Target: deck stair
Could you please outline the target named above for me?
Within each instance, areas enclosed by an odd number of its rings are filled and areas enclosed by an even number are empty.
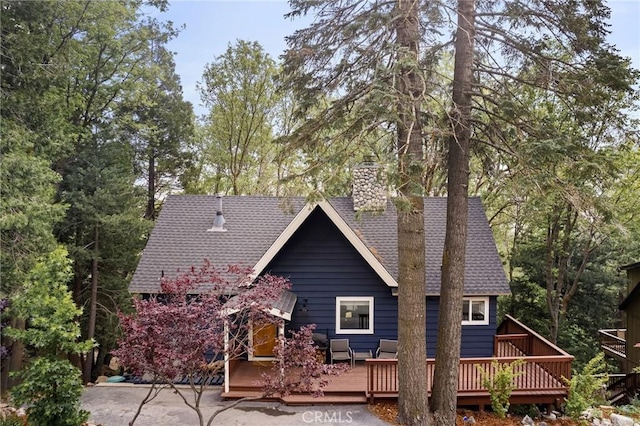
[[[622,376],[611,376],[607,389],[608,401],[610,405],[621,405],[628,404],[632,398],[634,398],[640,391],[640,373],[633,372]]]

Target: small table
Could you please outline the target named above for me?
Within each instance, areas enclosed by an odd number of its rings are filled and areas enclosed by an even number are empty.
[[[370,350],[366,351],[354,351],[353,354],[352,363],[352,367],[354,367],[356,361],[361,361],[374,357],[372,356],[372,352],[373,351]]]

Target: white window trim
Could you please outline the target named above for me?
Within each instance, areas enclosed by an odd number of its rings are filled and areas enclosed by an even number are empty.
[[[336,334],[374,334],[374,297],[346,296],[336,297]],[[342,302],[369,302],[369,329],[341,329],[340,322],[340,307]]]
[[[475,320],[471,319],[462,321],[462,325],[489,325],[489,309],[490,311],[489,302],[489,297],[466,297],[462,300],[464,304],[469,304],[469,311],[471,315],[471,306],[472,302],[476,301],[480,301],[484,302],[485,309],[484,312],[484,320]]]

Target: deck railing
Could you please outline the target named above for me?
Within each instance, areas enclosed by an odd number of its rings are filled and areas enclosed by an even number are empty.
[[[504,335],[494,335],[494,356],[499,357],[513,357],[524,356],[530,352],[531,342],[530,334],[506,334]]]
[[[498,328],[495,336],[494,353],[499,356],[497,342],[501,340],[507,340],[512,339],[511,343],[515,346],[527,356],[572,356],[536,332],[514,318],[510,315],[506,315],[504,320]],[[524,335],[528,336],[526,338],[522,337]]]
[[[626,329],[607,329],[598,331],[600,343],[602,349],[611,352],[616,355],[622,358],[626,358],[626,341],[624,337],[620,337],[626,335]]]
[[[562,377],[570,378],[572,357],[562,356],[521,357],[466,358],[460,359],[460,366],[458,384],[458,393],[481,392],[486,392],[486,388],[482,384],[482,371],[486,371],[490,378],[496,374],[494,360],[501,364],[508,364],[520,359],[525,359],[525,363],[515,367],[517,376],[514,380],[514,391],[535,391],[564,390],[567,386],[562,382]],[[367,359],[366,363],[367,371],[367,395],[381,396],[388,395],[394,395],[398,393],[398,368],[396,359]],[[436,360],[427,358],[427,387],[431,389]]]
[[[494,361],[504,365],[511,363],[518,359],[524,359],[525,363],[516,367],[517,376],[514,380],[514,392],[539,391],[563,391],[567,389],[562,377],[567,379],[571,378],[571,365],[573,357],[540,335],[508,315],[498,328],[494,343],[494,357],[480,358],[462,358],[460,362],[458,394],[488,392],[482,384],[482,371],[486,371],[490,378],[496,373]],[[366,363],[367,371],[367,395],[371,397],[398,394],[398,380],[397,359],[367,359]],[[431,389],[436,359],[427,359],[427,386]]]

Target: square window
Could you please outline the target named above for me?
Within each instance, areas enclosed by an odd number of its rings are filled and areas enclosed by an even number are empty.
[[[489,325],[489,318],[488,314],[489,304],[488,298],[465,298],[463,303],[462,320],[462,325]]]
[[[374,297],[336,297],[336,334],[373,334],[373,315]]]

